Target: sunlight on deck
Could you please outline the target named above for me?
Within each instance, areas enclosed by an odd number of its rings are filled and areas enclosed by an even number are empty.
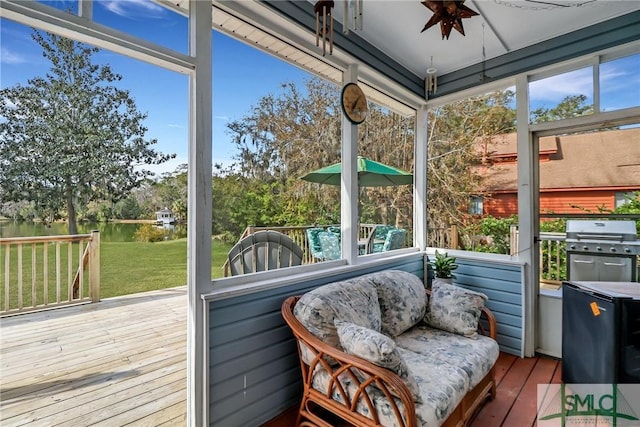
[[[107,299],[98,303],[9,317],[0,320],[1,349],[0,406],[0,426],[36,425],[84,426],[91,425],[119,426],[126,425],[186,425],[186,323],[187,307],[186,286]]]

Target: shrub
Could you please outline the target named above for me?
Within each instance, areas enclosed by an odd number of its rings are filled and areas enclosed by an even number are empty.
[[[168,239],[169,231],[164,229],[156,227],[151,224],[143,224],[138,228],[134,234],[134,240],[141,242],[157,242],[162,241]]]

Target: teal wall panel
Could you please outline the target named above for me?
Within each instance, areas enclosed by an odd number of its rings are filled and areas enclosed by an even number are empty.
[[[507,264],[485,260],[468,260],[461,257],[457,258],[458,269],[454,271],[456,284],[483,293],[488,296],[487,307],[492,311],[496,318],[497,328],[497,338],[501,351],[521,356],[523,347],[523,312],[522,275],[521,266],[517,264]]]

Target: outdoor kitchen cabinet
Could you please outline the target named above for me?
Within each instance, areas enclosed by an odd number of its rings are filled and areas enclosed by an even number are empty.
[[[607,256],[590,254],[568,253],[569,275],[568,280],[575,281],[612,281],[616,282],[629,281],[636,281],[636,266],[633,258],[628,256]]]

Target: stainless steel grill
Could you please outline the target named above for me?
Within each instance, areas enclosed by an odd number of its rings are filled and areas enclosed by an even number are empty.
[[[584,220],[568,220],[566,229],[567,235],[567,272],[568,280],[581,281],[637,281],[637,257],[640,252],[640,242],[637,238],[635,221],[606,221]]]

